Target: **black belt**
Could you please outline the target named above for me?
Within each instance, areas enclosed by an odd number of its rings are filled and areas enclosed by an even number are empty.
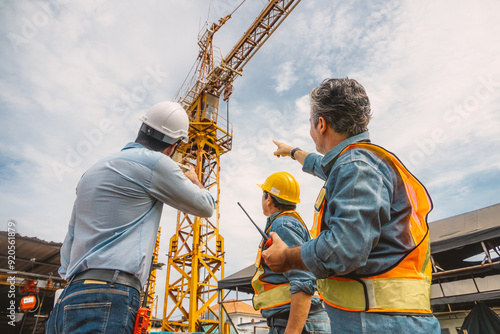
[[[289,312],[285,312],[287,313],[280,313],[276,314],[273,316],[266,319],[268,327],[281,327],[286,328],[289,316]],[[309,314],[313,314],[324,311],[323,305],[320,303],[321,304],[316,304],[312,305],[309,311]]]
[[[323,303],[321,302],[322,303],[318,303],[310,306],[309,314],[314,314],[316,313],[325,311],[324,306],[323,308]]]
[[[275,316],[274,317],[270,317],[266,319],[268,327],[272,328],[273,327],[281,327],[285,328],[287,327],[288,317],[286,319],[284,318],[279,318]]]
[[[141,290],[141,283],[137,277],[131,274],[117,270],[101,269],[90,269],[83,272],[77,274],[72,278],[71,282],[75,282],[85,280],[96,280],[108,282],[112,284],[121,284],[136,289],[139,293]]]

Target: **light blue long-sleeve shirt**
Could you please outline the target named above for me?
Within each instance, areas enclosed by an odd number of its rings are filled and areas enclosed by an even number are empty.
[[[81,179],[77,187],[77,194],[67,234],[61,250],[61,266],[58,273],[66,280],[80,272],[90,269],[114,269],[134,274],[143,284],[147,281],[162,210],[164,204],[187,213],[201,217],[210,217],[213,213],[216,204],[210,192],[195,185],[187,178],[175,162],[169,157],[159,152],[152,151],[137,143],[129,143],[119,152],[101,160],[88,169]]]
[[[323,217],[324,231],[316,238],[302,245],[301,256],[304,263],[317,278],[325,278],[333,276],[352,274],[360,276],[372,275],[387,269],[398,262],[406,252],[414,247],[408,226],[411,206],[407,199],[404,185],[399,176],[387,161],[381,159],[374,153],[365,149],[353,149],[339,156],[340,152],[353,143],[369,140],[368,131],[346,139],[323,156],[314,153],[308,154],[304,162],[303,170],[326,180],[326,201]]]

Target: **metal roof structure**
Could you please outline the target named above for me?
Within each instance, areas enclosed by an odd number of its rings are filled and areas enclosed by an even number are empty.
[[[491,206],[434,222],[430,224],[431,252],[433,267],[433,277],[431,289],[431,304],[434,312],[452,312],[462,310],[470,310],[474,305],[476,301],[481,301],[491,307],[500,307],[500,204]]]
[[[35,274],[45,276],[56,276],[58,279],[57,271],[60,265],[59,260],[59,251],[62,244],[53,242],[47,242],[34,237],[27,237],[16,234],[14,239],[15,241],[15,272],[24,273],[28,276]],[[8,248],[9,242],[7,231],[0,231],[0,268],[4,269],[8,269]]]
[[[435,249],[437,245],[442,246],[445,239],[449,242],[476,232],[489,230],[490,228],[497,229],[500,225],[500,203],[491,206],[465,213],[433,222],[429,224],[431,231],[430,240]]]
[[[257,269],[253,264],[223,279],[218,282],[218,289],[220,290],[225,289],[244,292],[246,293],[253,294],[253,289],[250,282],[255,273]]]
[[[15,332],[44,333],[44,324],[53,306],[55,290],[64,286],[65,281],[61,279],[57,273],[60,259],[59,251],[62,244],[44,241],[37,238],[22,236],[13,232],[0,231],[0,333],[9,333],[15,328]],[[18,309],[21,298],[30,293],[23,291],[26,282],[31,280],[38,291],[30,294],[36,295],[38,301],[35,309],[26,313],[19,313]],[[16,307],[15,316],[20,321],[15,322],[15,327],[9,324],[11,320],[8,308],[13,299]]]

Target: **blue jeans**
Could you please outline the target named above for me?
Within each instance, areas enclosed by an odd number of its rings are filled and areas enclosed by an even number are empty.
[[[352,312],[341,310],[325,304],[325,308],[330,318],[331,324],[331,330],[332,334],[341,333],[366,334],[364,333],[377,334],[386,334],[390,333],[399,334],[411,334],[415,333],[436,334],[441,334],[441,329],[438,320],[433,316],[402,316],[386,315],[364,312]]]
[[[313,314],[309,314],[303,329],[302,334],[330,334],[330,322],[327,313],[324,311],[318,312]],[[269,329],[269,334],[284,334],[285,330],[285,327],[276,326]]]
[[[67,285],[58,300],[46,324],[46,334],[68,334],[101,333],[119,334],[120,333],[132,333],[135,322],[137,311],[140,305],[140,296],[138,291],[125,285],[115,284],[112,287],[110,283],[102,284],[95,284],[90,281],[79,281]]]

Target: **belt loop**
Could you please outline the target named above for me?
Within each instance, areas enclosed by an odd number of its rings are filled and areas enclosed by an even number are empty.
[[[110,283],[111,283],[110,286],[110,287],[114,287],[114,284],[118,277],[120,272],[119,270],[115,270],[114,274]]]
[[[71,284],[76,275],[75,273],[67,282],[62,292],[59,296],[58,300],[62,300],[63,299],[65,295],[67,290]]]

